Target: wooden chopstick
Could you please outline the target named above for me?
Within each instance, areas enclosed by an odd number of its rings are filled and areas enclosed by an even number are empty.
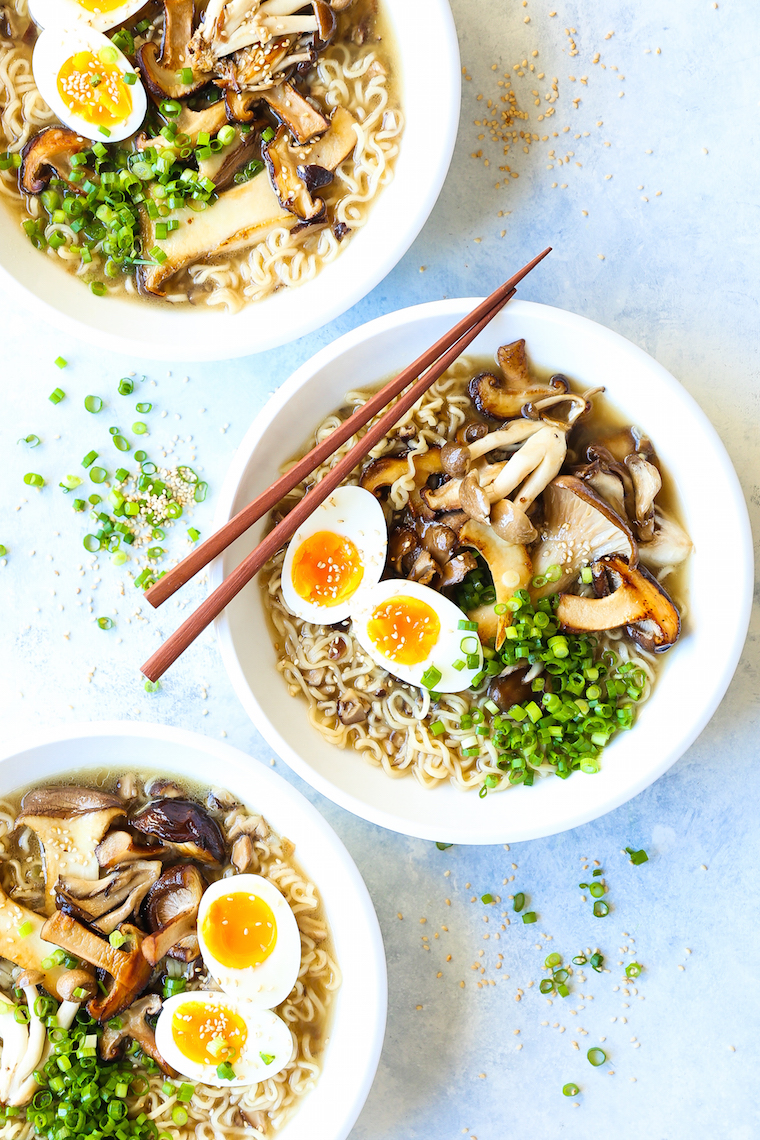
[[[218,530],[148,589],[143,597],[156,609],[278,503],[311,472],[328,458],[420,375],[502,299],[551,251],[547,248],[461,320],[432,346],[360,407],[327,437],[263,492],[251,501]]]
[[[365,434],[336,465],[299,502],[142,666],[141,671],[154,684],[201,633],[224,609],[266,563],[293,535],[298,528],[350,473],[360,460],[379,443],[394,425],[453,363],[515,294],[514,286],[505,293],[503,285],[498,292],[500,297],[463,336],[459,337],[444,354],[430,365],[425,372]],[[547,254],[548,250],[530,264],[530,269]],[[530,270],[527,266],[517,277],[521,279]],[[335,432],[328,439],[333,440]]]

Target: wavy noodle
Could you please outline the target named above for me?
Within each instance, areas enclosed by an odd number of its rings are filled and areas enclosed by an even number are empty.
[[[391,182],[405,119],[391,96],[387,56],[378,46],[335,43],[319,59],[309,91],[330,110],[340,105],[351,111],[357,120],[355,151],[337,168],[332,183],[321,191],[331,217],[350,231],[339,240],[331,228],[306,228],[297,233],[284,228],[274,230],[258,244],[224,259],[199,262],[178,275],[175,290],[165,298],[171,303],[200,302],[235,313],[248,302],[260,300],[285,287],[296,287],[314,279],[324,266],[335,260],[351,240],[351,234],[366,225],[371,205],[383,188]],[[0,142],[4,151],[19,152],[35,133],[58,120],[37,91],[31,69],[31,48],[0,38]],[[41,209],[38,199],[20,194],[16,169],[0,172],[0,196],[28,216],[39,217]],[[58,259],[79,276],[93,272],[69,247],[76,244],[75,233],[67,226],[47,227],[46,236],[58,228],[66,240],[57,250],[46,247],[47,256]],[[138,295],[131,276],[106,281],[110,295]],[[14,10],[21,20],[27,18],[27,0],[15,0]]]
[[[266,877],[278,887],[294,913],[301,935],[301,963],[298,978],[291,994],[275,1011],[291,1028],[294,1046],[293,1060],[276,1076],[253,1086],[219,1088],[196,1082],[193,1101],[182,1105],[188,1113],[188,1123],[180,1128],[171,1119],[177,1096],[167,1097],[163,1090],[164,1075],[146,1075],[148,1087],[142,1096],[129,1098],[130,1117],[143,1112],[174,1140],[228,1140],[239,1136],[251,1140],[263,1140],[282,1127],[300,1101],[316,1084],[321,1070],[321,1052],[325,1043],[332,999],[341,984],[341,973],[332,953],[330,934],[315,884],[308,880],[293,859],[294,844],[270,831],[266,838],[254,840],[252,861],[247,871]],[[0,800],[0,880],[5,890],[20,900],[32,889],[42,898],[43,864],[29,828],[11,841],[18,806]],[[6,1122],[2,1131],[3,1140],[31,1140],[35,1130],[21,1118]],[[186,966],[187,990],[218,988],[201,965],[198,971]],[[252,813],[237,805],[219,822],[228,836],[236,824],[252,818]],[[3,984],[3,965],[11,965],[0,958],[0,988]],[[234,868],[226,866],[222,877],[234,876]],[[116,781],[97,781],[100,788]],[[29,853],[20,858],[25,845]]]
[[[312,624],[292,615],[285,604],[280,584],[285,551],[281,551],[260,573],[263,601],[273,628],[278,667],[292,696],[307,700],[309,721],[329,744],[357,752],[365,762],[380,768],[392,779],[411,775],[429,789],[448,781],[462,790],[480,789],[485,774],[498,777],[498,791],[510,787],[496,763],[498,758],[492,742],[486,742],[487,753],[466,758],[462,742],[472,735],[472,728],[460,729],[461,716],[484,697],[487,681],[478,691],[442,695],[432,712],[429,693],[394,678],[367,655],[349,629]],[[396,512],[406,507],[414,478],[413,456],[452,439],[472,408],[465,386],[475,370],[473,361],[462,356],[398,422],[389,434],[369,454],[373,458],[409,450],[408,471],[390,486],[389,503]],[[638,707],[648,699],[656,676],[654,655],[642,651],[618,630],[599,636],[600,652],[607,648],[640,667],[646,680]],[[353,390],[346,395],[343,409],[324,418],[303,450],[307,450],[326,437],[373,393]],[[348,726],[338,718],[338,701],[362,699],[370,705],[367,722]],[[355,434],[309,477],[309,485],[319,481],[365,433],[366,427]],[[289,507],[305,493],[308,484],[302,484],[289,495]],[[432,736],[429,725],[438,720],[446,726],[443,735]],[[534,769],[541,776],[555,773],[554,766],[547,762]],[[360,476],[356,470],[346,482],[357,484]]]

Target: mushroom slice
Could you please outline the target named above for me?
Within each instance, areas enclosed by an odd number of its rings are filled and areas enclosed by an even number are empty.
[[[88,1003],[87,1010],[96,1021],[104,1022],[129,1006],[148,984],[153,969],[140,951],[144,934],[133,925],[123,924],[119,931],[130,941],[129,949],[118,949],[64,913],[57,911],[46,920],[41,933],[43,940],[61,948],[96,967],[112,977],[111,983],[105,994],[93,997]]]
[[[224,191],[207,210],[197,213],[187,207],[175,211],[173,216],[180,224],[159,245],[167,258],[160,264],[140,267],[139,281],[142,292],[161,297],[165,295],[165,284],[178,272],[190,264],[247,247],[263,239],[275,228],[290,228],[297,223],[294,215],[281,207],[268,179],[260,176]],[[151,249],[156,243],[155,222],[142,213],[142,235],[144,248]]]
[[[126,831],[117,830],[108,834],[96,849],[95,854],[100,867],[107,869],[145,859],[165,858],[171,854],[170,850],[160,845],[152,846],[137,846],[132,835]]]
[[[539,384],[530,373],[525,346],[525,340],[521,339],[498,349],[497,357],[502,373],[501,377],[488,373],[482,373],[474,377],[469,383],[469,393],[479,413],[493,419],[506,420],[520,415],[522,408],[533,401],[568,391],[569,386],[564,378],[554,377],[548,386]]]
[[[192,145],[196,145],[198,133],[207,133],[214,136],[228,120],[227,105],[224,98],[220,99],[199,111],[194,111],[185,104],[176,120],[178,132],[188,136]]]
[[[308,152],[306,160],[309,164],[318,166],[332,172],[349,156],[356,146],[358,135],[358,123],[354,116],[344,107],[338,105],[333,112],[326,132],[314,142]]]
[[[360,698],[353,696],[346,696],[345,698],[338,701],[337,710],[338,718],[345,726],[352,726],[357,724],[366,722],[369,714],[369,707],[367,703]]]
[[[175,866],[165,872],[150,890],[145,905],[147,921],[152,932],[142,943],[142,953],[153,967],[182,940],[191,934],[195,934],[198,910],[205,886],[204,881],[198,869],[191,864]]]
[[[460,545],[471,546],[478,550],[487,563],[492,576],[497,605],[505,604],[517,590],[528,586],[532,576],[531,560],[524,546],[506,542],[495,533],[491,527],[471,518],[460,531]],[[512,620],[512,613],[507,609],[505,613],[498,614],[496,626],[496,649],[500,648],[506,636],[506,631]]]
[[[477,471],[471,471],[462,479],[459,491],[459,505],[471,519],[484,523],[489,523],[491,502],[487,493],[480,485]]]
[[[158,861],[152,862],[139,860],[96,881],[70,876],[60,878],[56,885],[55,894],[57,908],[81,921],[88,923],[103,934],[109,934],[137,910],[148,892],[156,882],[161,874],[162,866]]]
[[[264,99],[280,121],[288,127],[296,141],[301,144],[308,142],[311,138],[328,130],[331,123],[288,82],[283,82],[262,93]],[[324,162],[312,159],[316,164],[324,166]]]
[[[639,545],[640,562],[651,571],[658,571],[670,566],[676,566],[685,560],[693,550],[693,545],[689,536],[683,528],[666,512],[656,509],[654,534],[652,540]]]
[[[46,894],[46,913],[50,914],[55,908],[55,887],[60,876],[70,874],[92,880],[97,879],[99,871],[95,850],[112,823],[125,814],[125,805],[118,797],[83,787],[60,786],[32,790],[23,797],[20,814],[16,821],[16,827],[28,826],[36,833],[43,851]]]
[[[420,549],[407,576],[409,580],[417,582],[423,585],[429,585],[437,575],[438,571],[437,565],[429,551]]]
[[[146,87],[157,103],[167,98],[176,99],[186,97],[207,84],[209,76],[200,73],[188,84],[181,82],[180,72],[193,64],[187,48],[191,39],[194,11],[194,0],[163,0],[164,23],[160,54],[157,44],[152,41],[145,42],[136,52],[136,61]]]
[[[379,497],[378,493],[388,487],[409,472],[407,456],[394,456],[374,459],[364,469],[360,478],[360,486]]]
[[[403,573],[402,562],[417,548],[417,536],[415,532],[406,527],[397,527],[390,533],[388,545],[388,563],[400,577]]]
[[[431,448],[426,451],[414,454],[412,462],[414,473],[414,484],[409,495],[409,506],[415,516],[430,519],[435,513],[424,499],[421,493],[431,475],[438,475],[442,473],[440,448]],[[374,460],[363,470],[359,485],[377,495],[379,491],[409,474],[409,453],[403,456],[383,457]]]
[[[477,558],[469,551],[463,551],[450,559],[442,566],[439,588],[445,589],[463,581],[466,575],[477,568]]]
[[[162,1005],[161,998],[156,994],[149,994],[134,1003],[121,1013],[119,1020],[121,1024],[119,1028],[106,1023],[99,1044],[101,1057],[105,1061],[113,1061],[117,1059],[120,1045],[127,1040],[132,1040],[138,1043],[143,1053],[153,1059],[168,1077],[178,1077],[177,1073],[164,1059],[156,1048],[154,1032],[147,1022],[145,1017],[158,1015]]]
[[[232,141],[210,157],[199,161],[198,168],[200,179],[209,178],[214,184],[217,192],[224,190],[233,182],[234,177],[249,160],[258,156],[259,140],[255,131],[242,132],[235,126],[235,136]]]
[[[196,859],[205,863],[222,863],[225,858],[225,845],[221,830],[216,821],[195,801],[175,798],[154,800],[132,818],[131,825],[141,833],[156,837],[183,856]]]
[[[609,554],[622,554],[634,567],[638,560],[637,545],[627,522],[613,511],[611,507],[583,481],[574,476],[561,476],[550,483],[543,493],[544,522],[539,541],[532,549],[534,575],[544,577],[551,567],[560,567],[560,578],[532,591],[535,599],[563,590],[576,579],[582,567],[588,565]]]
[[[14,901],[0,888],[0,956],[28,970],[39,970],[43,976],[45,989],[52,995],[60,999],[63,995],[58,988],[63,975],[67,972],[65,967],[55,965],[48,968],[43,967],[43,961],[49,960],[50,948],[42,938],[41,933],[46,919],[36,912],[26,908]]]
[[[520,704],[535,699],[535,694],[531,686],[530,680],[526,680],[526,676],[532,667],[527,664],[523,666],[516,666],[491,679],[488,686],[488,696],[498,707],[502,712],[506,712],[516,704]]]
[[[290,148],[286,129],[281,126],[272,141],[262,149],[262,154],[266,163],[272,185],[281,206],[303,220],[314,221],[325,213],[325,202],[321,199],[313,199],[305,183],[297,170],[297,156]]]
[[[64,127],[49,127],[42,130],[31,139],[22,150],[22,162],[20,179],[23,190],[31,194],[39,194],[48,184],[53,175],[66,182],[68,188],[77,193],[83,193],[82,184],[69,180],[73,168],[71,160],[73,155],[90,148],[91,141]]]
[[[563,629],[572,632],[596,631],[616,628],[625,625],[630,636],[646,650],[662,653],[674,644],[680,633],[680,619],[677,609],[668,595],[652,576],[644,568],[633,569],[621,557],[613,556],[599,560],[595,567],[595,573],[605,572],[614,590],[606,596],[599,598],[582,597],[570,594],[561,594],[555,614]]]
[[[650,541],[654,533],[654,501],[662,486],[662,479],[658,468],[635,451],[625,458],[625,465],[630,473],[633,484],[634,494],[636,527],[638,538],[642,541]]]

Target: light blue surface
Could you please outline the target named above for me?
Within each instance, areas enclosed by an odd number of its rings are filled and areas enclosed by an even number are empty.
[[[173,602],[154,615],[138,596],[106,560],[94,572],[80,542],[84,527],[56,486],[91,446],[109,447],[107,425],[132,423],[134,402],[115,395],[116,380],[129,371],[145,372],[155,407],[150,445],[192,435],[212,490],[219,486],[232,451],[267,396],[297,365],[335,336],[377,315],[424,299],[484,293],[548,243],[556,252],[521,288],[521,296],[571,309],[609,326],[645,348],[678,377],[710,416],[733,457],[755,521],[759,505],[758,284],[760,161],[756,148],[758,21],[749,0],[619,0],[551,6],[547,0],[456,0],[455,9],[467,75],[458,153],[437,208],[413,249],[382,286],[334,325],[285,349],[241,362],[175,369],[103,354],[31,321],[12,295],[4,296],[1,537],[10,554],[1,568],[0,728],[5,739],[27,727],[122,716],[184,725],[269,758],[229,688],[210,633],[172,670],[158,696],[144,694],[137,667],[181,617]],[[748,1140],[760,1135],[756,1086],[758,835],[758,627],[757,613],[730,693],[703,735],[671,772],[629,804],[578,831],[512,848],[438,850],[366,825],[305,789],[347,843],[369,885],[387,943],[391,1002],[387,1040],[377,1081],[351,1140],[452,1140],[459,1136],[600,1140],[610,1136],[670,1140],[707,1136]],[[476,126],[505,71],[511,74],[534,133],[560,135],[506,155]],[[613,972],[571,982],[572,996],[551,1006],[537,993],[543,959],[554,948],[566,957],[598,944]],[[600,860],[610,886],[611,915],[598,921],[580,899],[580,856]],[[468,901],[487,891],[506,896],[523,889],[540,918],[536,926],[497,928],[501,908]],[[635,997],[618,991],[623,930],[635,938],[635,957],[646,966]],[[592,1070],[584,1053],[603,1036],[611,1065]],[[109,408],[96,419],[81,409],[86,392],[108,396]],[[619,851],[628,844],[647,848],[651,861],[635,869]],[[555,115],[537,122],[555,75],[559,81]],[[50,481],[40,494],[24,487],[21,476],[32,469]],[[525,58],[547,77],[517,76],[512,66]],[[207,534],[213,507],[211,497],[193,520]],[[567,1080],[581,1085],[578,1108],[560,1092]],[[44,445],[29,453],[15,440],[33,431]],[[111,613],[117,628],[105,634],[89,619]],[[724,581],[716,582],[716,605],[732,580],[729,548]],[[521,176],[498,190],[500,162]],[[55,408],[46,396],[59,383],[68,399]],[[570,163],[547,170],[551,148]],[[71,362],[62,374],[51,363],[60,353]],[[178,441],[175,454],[188,460],[192,445]],[[470,969],[482,948],[485,975]],[[182,604],[199,600],[199,584]]]

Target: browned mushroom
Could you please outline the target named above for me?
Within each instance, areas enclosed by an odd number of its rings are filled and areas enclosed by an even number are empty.
[[[187,135],[192,145],[196,145],[198,133],[206,133],[210,136],[215,135],[228,120],[227,106],[224,98],[219,98],[217,101],[198,111],[194,111],[185,104],[176,120],[178,133]]]
[[[414,531],[406,527],[397,527],[390,533],[388,545],[388,562],[397,574],[402,574],[403,562],[407,556],[411,555],[417,546],[417,537]]]
[[[655,512],[655,528],[652,540],[639,545],[639,553],[642,564],[652,571],[657,571],[678,565],[686,559],[694,548],[689,536],[676,520],[666,512],[657,508]]]
[[[70,875],[59,878],[55,890],[56,906],[61,910],[75,918],[88,924],[101,933],[109,934],[136,912],[148,892],[158,879],[162,869],[161,863],[141,860],[131,863],[95,881]]]
[[[335,171],[340,164],[355,148],[358,135],[358,123],[354,116],[345,107],[339,106],[333,111],[329,124],[329,129],[310,146],[305,161],[331,172]]]
[[[524,546],[506,542],[497,535],[491,527],[471,518],[460,531],[460,543],[464,546],[471,546],[478,550],[487,563],[492,576],[497,606],[504,606],[504,612],[497,615],[496,630],[496,649],[500,648],[506,636],[506,631],[513,618],[505,603],[512,597],[516,590],[528,587],[532,574],[531,561]]]
[[[630,473],[634,492],[636,535],[641,542],[651,541],[654,535],[655,519],[654,501],[662,486],[662,479],[658,468],[636,451],[625,458],[625,465]]]
[[[482,523],[489,522],[491,504],[488,494],[480,485],[477,471],[471,471],[463,478],[459,491],[459,502],[462,509],[470,518]]]
[[[526,681],[526,675],[531,667],[527,666],[521,667],[513,667],[510,671],[495,677],[488,684],[488,696],[498,707],[501,711],[506,712],[515,705],[535,699],[535,695],[530,682]]]
[[[415,454],[412,463],[415,475],[414,484],[409,496],[409,506],[416,517],[433,518],[435,512],[423,500],[421,492],[430,477],[442,473],[440,448],[431,448],[425,452]],[[379,492],[409,473],[409,454],[400,456],[378,458],[370,462],[364,470],[360,479],[360,485],[380,498]]]
[[[493,419],[505,420],[519,415],[524,406],[542,398],[567,393],[570,387],[564,377],[553,377],[548,386],[540,384],[531,375],[525,349],[525,340],[521,339],[498,349],[497,357],[502,373],[501,377],[486,372],[478,374],[470,381],[469,392],[475,406],[479,413]]]
[[[45,987],[49,993],[58,998],[64,997],[59,989],[60,982],[66,971],[65,967],[56,965],[46,967],[42,964],[49,961],[50,950],[41,935],[45,920],[40,914],[21,905],[10,898],[0,886],[0,956],[26,969],[35,969],[43,974]],[[22,938],[19,934],[20,928],[28,932]]]
[[[46,913],[50,914],[55,908],[55,886],[61,875],[72,874],[92,880],[97,879],[99,871],[95,850],[111,824],[125,813],[125,805],[118,797],[83,787],[60,786],[36,789],[25,794],[21,804],[21,813],[16,822],[17,826],[28,826],[36,833],[43,851],[46,895]]]
[[[104,995],[97,995],[88,1002],[88,1011],[95,1020],[104,1022],[129,1006],[148,984],[153,969],[141,953],[142,932],[132,925],[124,924],[119,931],[129,942],[129,949],[118,949],[64,913],[57,911],[44,922],[41,933],[42,939],[91,964],[111,976],[111,983]]]
[[[154,966],[184,939],[195,933],[198,910],[205,886],[202,876],[196,867],[188,864],[175,866],[166,871],[150,890],[144,907],[151,934],[142,942],[142,954]]]
[[[83,193],[81,182],[74,182],[70,178],[73,167],[71,160],[73,155],[89,149],[91,141],[64,127],[49,127],[42,130],[31,139],[22,150],[21,187],[29,194],[39,194],[48,184],[53,175],[66,182],[68,189],[76,193]],[[76,169],[82,171],[81,166]]]
[[[574,476],[558,477],[544,490],[543,497],[544,522],[539,542],[532,549],[534,575],[545,578],[551,567],[559,567],[560,576],[547,581],[545,586],[534,590],[534,596],[539,597],[561,591],[577,578],[582,567],[593,563],[608,554],[623,554],[633,566],[637,561],[637,547],[628,523],[622,518],[586,483]]]
[[[455,437],[457,441],[468,445],[477,441],[489,434],[489,429],[488,425],[480,421],[468,421],[457,430]]]
[[[463,581],[467,574],[477,568],[477,559],[471,552],[465,551],[458,554],[445,563],[441,569],[440,588],[445,589]]]
[[[612,556],[599,560],[594,570],[604,572],[612,589],[606,596],[594,598],[562,593],[557,606],[556,617],[563,629],[572,632],[596,631],[626,626],[628,634],[647,650],[662,653],[674,644],[680,633],[680,616],[669,595],[644,568],[633,569],[622,557]]]
[[[135,1002],[122,1012],[117,1020],[120,1024],[118,1028],[112,1023],[106,1023],[99,1044],[100,1054],[104,1061],[116,1060],[123,1042],[127,1040],[136,1041],[144,1055],[150,1056],[168,1077],[178,1077],[177,1073],[163,1058],[156,1047],[154,1032],[146,1021],[146,1017],[154,1016],[160,1012],[162,1004],[161,999],[157,994],[149,994]]]
[[[407,576],[409,580],[417,582],[422,585],[429,585],[437,575],[438,571],[437,565],[428,550],[420,549],[417,554],[413,564]]]
[[[346,726],[352,726],[364,722],[368,719],[369,707],[366,702],[355,696],[342,699],[338,701],[337,711],[339,720]]]
[[[188,51],[193,29],[194,0],[163,0],[164,22],[160,53],[157,44],[152,41],[145,42],[136,52],[136,61],[147,89],[156,102],[168,99],[178,99],[186,97],[207,84],[208,75],[194,73],[192,81],[187,84],[182,82],[181,73],[193,63]]]
[[[296,154],[289,145],[287,131],[281,126],[273,139],[261,149],[273,188],[281,205],[302,220],[314,221],[325,214],[325,203],[321,198],[313,199],[303,179],[297,171],[298,160]]]
[[[302,144],[306,143],[315,136],[329,130],[330,122],[287,81],[262,92],[263,98],[280,121],[286,125],[297,142]],[[320,166],[327,164],[316,160]]]
[[[507,542],[528,545],[536,539],[537,532],[533,524],[520,506],[509,499],[505,498],[493,504],[490,514],[490,524],[496,534]]]
[[[187,799],[160,799],[151,802],[131,819],[131,825],[141,833],[158,838],[165,844],[186,857],[194,858],[206,863],[223,863],[225,856],[224,838],[218,824],[197,802]]]
[[[98,862],[101,868],[108,869],[146,859],[166,858],[171,854],[170,850],[160,845],[148,846],[138,846],[130,832],[117,830],[109,833],[96,848],[95,853]]]

